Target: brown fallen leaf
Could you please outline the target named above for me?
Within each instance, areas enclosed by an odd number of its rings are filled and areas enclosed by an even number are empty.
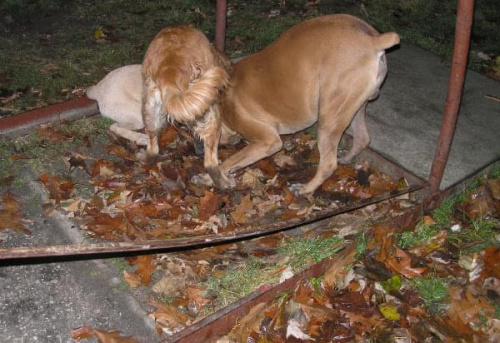
[[[217,194],[207,190],[204,196],[200,198],[199,203],[199,216],[201,220],[207,220],[219,209],[220,205],[220,198]]]
[[[156,255],[141,255],[141,256],[126,258],[132,266],[137,266],[137,267],[133,274],[139,277],[140,280],[143,285],[148,285],[151,280],[151,275],[155,267],[152,262]]]
[[[7,192],[2,195],[2,202],[1,200],[2,209],[0,209],[0,231],[8,229],[19,233],[23,233],[28,235],[32,233],[26,228],[21,215],[20,205],[19,203],[10,192]]]
[[[50,198],[55,200],[56,204],[60,203],[61,200],[71,198],[74,188],[74,183],[68,180],[63,180],[58,176],[52,176],[46,173],[41,175],[39,179],[44,185],[50,193]]]
[[[253,208],[254,204],[251,199],[249,194],[246,195],[246,196],[241,199],[241,202],[231,214],[231,216],[236,223],[239,224],[244,224],[247,220],[247,216],[251,216],[251,215],[256,213],[256,212]]]
[[[480,218],[487,215],[493,215],[496,211],[495,201],[492,196],[486,184],[484,184],[474,190],[467,192],[467,200],[459,205],[460,209],[470,218],[475,219]]]
[[[134,289],[142,285],[141,279],[135,274],[124,271],[123,274],[124,279],[132,289]]]
[[[265,316],[265,311],[263,311],[267,304],[265,303],[259,303],[250,309],[250,310],[245,316],[238,320],[238,324],[234,327],[230,334],[231,338],[233,338],[236,342],[241,343],[248,343],[248,337],[253,333],[260,333],[260,326],[262,321]]]
[[[452,325],[454,329],[459,330],[464,333],[470,333],[476,324],[479,324],[481,320],[480,316],[487,316],[492,317],[494,314],[494,307],[489,301],[481,296],[474,296],[472,293],[470,288],[463,289],[455,286],[449,288],[450,298],[450,306],[446,314],[448,318],[448,323]]]
[[[189,318],[187,314],[178,311],[176,307],[169,305],[164,304],[157,300],[150,298],[149,301],[150,305],[154,307],[155,311],[150,314],[150,315],[155,321],[157,325],[157,331],[162,332],[164,328],[171,332],[178,330],[185,325]]]
[[[97,338],[100,343],[138,343],[139,341],[133,338],[121,336],[119,331],[106,331],[95,329],[87,325],[82,327],[71,330],[70,333],[73,339],[78,340],[86,339]]]
[[[23,93],[21,92],[16,92],[8,96],[4,97],[0,97],[0,102],[5,105],[15,100],[20,97]]]
[[[46,126],[41,128],[39,132],[41,138],[54,142],[67,141],[71,140],[74,138],[69,134],[65,133],[51,126]]]
[[[488,247],[484,252],[483,261],[484,259],[484,267],[481,276],[484,278],[490,277],[494,277],[500,280],[500,248],[496,246]]]
[[[323,281],[326,286],[332,290],[335,286],[340,284],[344,286],[344,279],[347,274],[345,267],[351,264],[355,261],[355,257],[356,251],[355,244],[350,244],[343,252],[339,253],[326,272],[325,272]]]
[[[187,287],[186,286],[185,293],[186,297],[189,299],[189,303],[194,304],[195,304],[198,310],[202,309],[205,305],[211,302],[211,299],[207,298],[206,295],[206,287],[198,285],[191,285]]]
[[[499,199],[500,201],[500,178],[498,179],[493,179],[488,181],[488,185],[493,198],[498,201]]]
[[[427,271],[427,268],[414,268],[410,266],[412,261],[410,255],[400,248],[396,248],[393,255],[389,256],[386,262],[387,267],[400,274],[410,279],[415,277],[419,277]]]
[[[174,142],[179,133],[178,132],[172,125],[168,125],[161,133],[159,137],[159,147],[163,149],[167,147],[167,145]]]

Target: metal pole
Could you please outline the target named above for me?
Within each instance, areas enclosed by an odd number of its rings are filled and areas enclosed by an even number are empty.
[[[446,101],[439,139],[429,177],[429,187],[427,195],[429,197],[439,192],[440,186],[448,158],[458,116],[466,71],[468,55],[470,43],[470,36],[473,17],[474,0],[458,0],[454,50],[451,67],[448,91]]]
[[[217,0],[216,5],[216,17],[215,40],[215,46],[220,52],[224,52],[225,48],[225,40],[226,24],[227,4],[227,0]]]

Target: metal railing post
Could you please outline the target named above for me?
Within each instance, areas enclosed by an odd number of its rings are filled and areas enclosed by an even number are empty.
[[[220,52],[224,52],[225,48],[225,40],[226,24],[227,4],[227,0],[217,0],[216,5],[216,17],[215,40],[215,46]]]
[[[473,18],[474,0],[458,0],[457,9],[457,17],[456,21],[454,49],[451,67],[448,91],[446,101],[439,139],[436,149],[429,177],[429,186],[427,196],[430,197],[439,192],[440,186],[448,159],[458,116],[465,78],[470,42],[470,37]]]

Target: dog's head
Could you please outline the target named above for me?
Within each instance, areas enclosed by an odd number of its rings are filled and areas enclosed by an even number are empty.
[[[159,88],[165,113],[169,116],[169,119],[183,123],[193,122],[207,111],[211,105],[218,101],[218,94],[228,85],[230,62],[224,55],[216,51],[203,33],[189,26],[162,29],[151,43],[146,53],[143,64],[143,72],[145,80],[150,80]]]

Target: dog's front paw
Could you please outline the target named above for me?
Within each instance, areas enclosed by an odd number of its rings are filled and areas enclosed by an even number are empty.
[[[292,184],[289,188],[292,193],[297,197],[299,197],[303,195],[304,194],[303,192],[305,185],[303,184],[298,183],[296,184]]]
[[[219,168],[210,168],[212,169],[208,169],[208,172],[213,181],[217,188],[222,189],[230,189],[235,187],[236,185],[236,180],[232,177],[225,174],[221,172]]]

